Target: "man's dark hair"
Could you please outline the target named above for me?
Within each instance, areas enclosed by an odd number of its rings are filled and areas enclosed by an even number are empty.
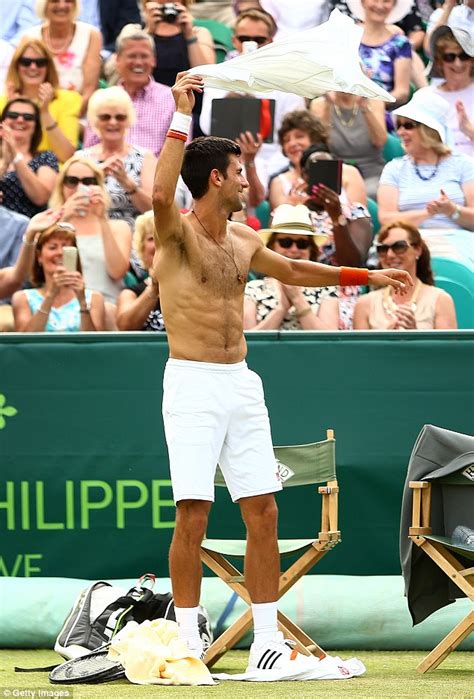
[[[303,151],[300,161],[300,166],[303,170],[305,168],[308,162],[309,157],[314,153],[331,153],[328,147],[327,142],[316,142]]]
[[[224,138],[210,136],[196,138],[186,147],[181,172],[183,180],[190,191],[194,199],[202,198],[209,189],[209,177],[212,170],[217,169],[225,178],[231,155],[241,156],[241,149],[235,141]]]

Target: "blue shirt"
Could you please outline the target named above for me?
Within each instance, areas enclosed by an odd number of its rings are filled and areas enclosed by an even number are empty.
[[[78,19],[92,25],[101,31],[101,24],[99,6],[98,0],[82,0],[81,5],[81,12]]]
[[[0,269],[7,267],[14,266],[17,259],[22,242],[22,237],[26,230],[29,220],[26,216],[19,214],[0,205]],[[9,302],[9,299],[5,298],[0,300],[0,305]]]
[[[407,155],[394,159],[385,165],[380,178],[379,186],[384,185],[396,187],[399,193],[398,210],[402,213],[407,210],[425,209],[427,203],[438,198],[442,188],[451,201],[462,206],[466,205],[464,192],[462,188],[465,183],[474,180],[474,159],[464,154],[454,153],[439,161],[439,165],[419,164],[418,169],[425,179],[420,178],[416,171],[413,159]],[[419,224],[419,228],[459,228],[456,222],[443,214],[439,214],[425,220]]]
[[[39,23],[40,19],[36,14],[34,8],[34,0],[1,0],[0,23],[0,38],[5,40],[14,45],[18,43],[21,34],[31,27]]]

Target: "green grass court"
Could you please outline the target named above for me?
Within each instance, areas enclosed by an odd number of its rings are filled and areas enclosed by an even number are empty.
[[[286,698],[303,699],[314,697],[355,697],[367,699],[384,699],[388,697],[410,697],[440,699],[471,699],[474,695],[474,665],[472,652],[454,652],[435,670],[423,676],[416,672],[415,667],[426,654],[425,652],[331,651],[331,654],[347,658],[355,655],[363,661],[368,671],[363,677],[339,681],[290,682],[268,683],[222,682],[214,687],[173,687],[132,685],[125,680],[101,685],[53,685],[48,682],[47,673],[16,674],[13,669],[15,665],[22,667],[36,667],[54,664],[60,657],[50,650],[6,650],[0,650],[0,698],[22,696],[31,699],[42,694],[33,695],[33,690],[73,690],[68,696],[77,699],[128,699],[153,696],[181,698],[181,697],[243,699],[263,698],[274,699]],[[242,672],[246,667],[247,651],[232,651],[225,655],[215,667],[216,672]],[[30,690],[30,694],[20,694],[22,690]],[[11,695],[5,694],[5,689],[10,691]]]

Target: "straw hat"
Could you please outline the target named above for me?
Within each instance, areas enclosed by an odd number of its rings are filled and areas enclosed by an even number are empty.
[[[387,24],[393,24],[402,20],[410,11],[413,4],[413,0],[395,0],[394,6],[384,22]],[[362,0],[347,0],[346,3],[352,15],[361,21],[365,21],[365,10],[362,4]]]
[[[292,235],[312,235],[314,242],[317,246],[324,244],[327,240],[328,236],[324,234],[316,234],[311,221],[310,210],[303,204],[294,205],[288,204],[281,204],[274,210],[272,224],[271,228],[258,230],[258,233],[266,246],[272,235],[276,233],[282,233]]]
[[[452,141],[451,133],[446,124],[448,112],[450,107],[448,102],[429,88],[421,88],[415,92],[411,100],[406,104],[396,109],[391,112],[392,116],[407,118],[433,129],[439,134],[442,142],[446,145],[450,145]]]

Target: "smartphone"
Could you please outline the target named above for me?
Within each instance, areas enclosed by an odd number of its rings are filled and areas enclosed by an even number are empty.
[[[308,194],[312,194],[312,186],[322,184],[339,194],[341,193],[342,181],[342,160],[314,160],[309,163],[308,172]]]
[[[63,249],[63,264],[67,271],[72,272],[77,271],[77,264],[78,252],[76,247],[72,246],[65,246]]]
[[[82,193],[83,194],[88,196],[89,202],[90,200],[90,191],[89,187],[81,182],[78,186],[78,190],[77,191]],[[85,209],[80,209],[78,212],[81,217],[85,217],[87,214],[87,210]]]

